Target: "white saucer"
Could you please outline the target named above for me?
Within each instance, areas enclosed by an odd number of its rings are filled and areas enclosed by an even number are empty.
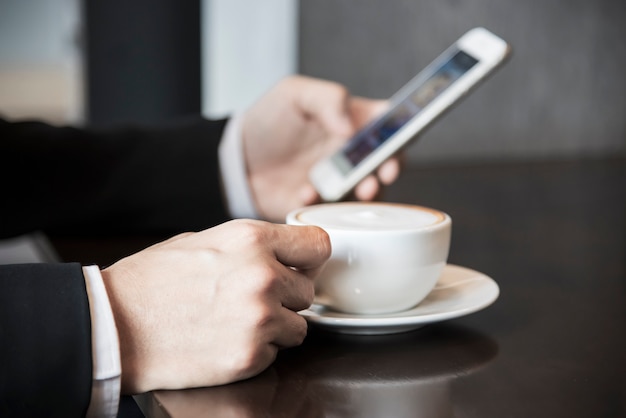
[[[328,309],[318,304],[313,304],[310,309],[299,312],[306,318],[308,322],[316,326],[341,333],[352,334],[364,334],[368,335],[397,333],[416,329],[430,323],[442,321],[470,314],[485,308],[494,302],[498,298],[499,288],[494,280],[482,273],[463,267],[448,264],[444,268],[442,275],[431,293],[422,302],[412,309],[396,313],[377,315],[360,315],[343,313]]]

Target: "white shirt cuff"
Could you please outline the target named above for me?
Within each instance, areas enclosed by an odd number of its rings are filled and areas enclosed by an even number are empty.
[[[232,218],[258,218],[259,216],[254,204],[251,191],[247,179],[247,172],[243,152],[243,148],[241,130],[241,126],[243,115],[237,114],[232,117],[227,123],[219,148],[219,162],[221,175],[228,209]]]
[[[92,328],[93,382],[91,400],[87,413],[87,417],[116,417],[120,401],[121,381],[121,362],[118,336],[112,311],[100,271],[99,266],[85,266],[83,270],[89,300]]]

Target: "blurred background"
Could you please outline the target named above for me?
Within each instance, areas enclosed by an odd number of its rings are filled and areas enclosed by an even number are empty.
[[[263,0],[194,0],[179,2],[162,0],[108,1],[56,0],[0,0],[0,114],[9,118],[37,117],[56,123],[103,125],[128,122],[149,123],[200,111],[209,117],[219,117],[244,108],[286,74],[300,73],[342,82],[356,95],[387,98],[467,30],[482,25],[506,39],[513,45],[513,58],[498,73],[422,136],[409,150],[410,162],[433,163],[596,158],[626,155],[626,5],[623,0],[548,0],[541,2],[520,2],[512,0],[431,1],[419,0]]]

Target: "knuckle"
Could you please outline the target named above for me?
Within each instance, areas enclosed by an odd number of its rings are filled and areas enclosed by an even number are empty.
[[[254,284],[255,289],[262,292],[267,291],[273,289],[276,285],[279,277],[275,269],[272,265],[264,263],[259,263],[251,267],[249,274]]]
[[[186,238],[192,236],[196,234],[195,232],[183,232],[174,236],[173,239],[177,239]]]
[[[247,378],[257,374],[270,365],[274,358],[268,356],[263,347],[257,344],[250,344],[246,349],[240,350],[231,357],[232,364],[232,368],[237,374],[239,379]]]
[[[344,99],[348,97],[350,95],[349,91],[346,86],[343,85],[337,82],[330,82],[330,87],[334,89],[336,93],[339,97]]]
[[[294,85],[295,84],[302,82],[302,81],[304,77],[300,75],[289,75],[285,77],[278,83],[282,86],[289,87]]]
[[[256,246],[261,244],[265,242],[266,240],[267,233],[262,223],[246,220],[241,220],[237,222],[236,227],[237,240],[244,246]]]
[[[254,310],[251,316],[251,321],[253,329],[260,330],[266,329],[269,326],[276,320],[276,316],[272,309],[266,304],[259,304]]]

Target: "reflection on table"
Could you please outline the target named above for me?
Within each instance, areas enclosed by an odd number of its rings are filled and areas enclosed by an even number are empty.
[[[441,325],[408,333],[383,336],[342,335],[313,330],[301,348],[283,351],[273,366],[255,378],[225,386],[179,391],[161,391],[141,401],[145,412],[151,415],[198,417],[202,416],[259,417],[321,417],[326,416],[357,417],[454,417],[449,388],[454,382],[481,369],[497,355],[498,349],[495,341],[470,329],[452,325]]]

